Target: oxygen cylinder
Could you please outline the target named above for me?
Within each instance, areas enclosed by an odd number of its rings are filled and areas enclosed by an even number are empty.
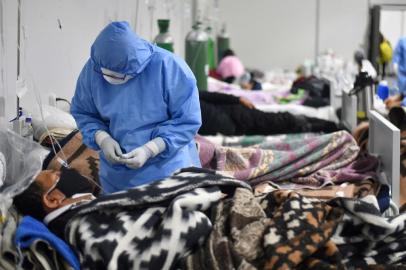
[[[218,35],[217,38],[217,55],[218,63],[221,61],[223,54],[226,50],[230,48],[230,40],[229,36],[226,31],[226,27],[227,26],[223,25],[222,29]]]
[[[168,31],[170,20],[168,19],[160,19],[158,20],[159,34],[155,37],[154,41],[157,45],[158,46],[167,50],[171,52],[174,52],[173,44],[174,46],[173,38]]]
[[[215,48],[215,43],[214,39],[212,35],[212,29],[209,25],[206,29],[206,31],[208,35],[208,62],[209,70],[212,71],[216,69],[216,65]]]
[[[207,32],[203,31],[201,23],[197,22],[193,27],[192,31],[189,32],[186,37],[185,47],[186,53],[186,61],[196,77],[198,89],[202,91],[207,91],[208,65],[208,37]]]

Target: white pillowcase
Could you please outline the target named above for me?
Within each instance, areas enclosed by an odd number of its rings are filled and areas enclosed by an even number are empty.
[[[59,128],[75,130],[77,127],[76,123],[72,115],[58,108],[51,106],[43,105],[43,111],[45,123],[42,119],[39,111],[32,115],[32,123],[34,131],[34,138],[38,141],[45,130],[45,125],[49,129]]]

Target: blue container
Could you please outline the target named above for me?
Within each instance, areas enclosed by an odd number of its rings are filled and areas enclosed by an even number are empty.
[[[389,88],[387,84],[381,84],[381,82],[378,86],[377,90],[377,94],[383,101],[387,99],[389,95]]]

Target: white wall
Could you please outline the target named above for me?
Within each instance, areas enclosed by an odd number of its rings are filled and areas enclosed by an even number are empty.
[[[15,88],[17,65],[17,1],[13,0],[2,0],[0,3],[0,96],[5,96],[6,98],[5,108],[0,108],[1,111],[5,111],[6,119],[16,116],[16,101]]]
[[[23,79],[27,80],[30,92],[22,99],[22,105],[29,109],[36,105],[33,101],[35,97],[33,87],[41,93],[43,101],[48,101],[48,93],[55,92],[59,97],[71,98],[75,89],[76,79],[80,71],[90,54],[90,47],[98,33],[109,21],[117,19],[126,20],[133,24],[135,16],[135,1],[117,1],[99,0],[96,5],[94,1],[72,0],[57,1],[51,0],[37,0],[35,1],[23,1],[22,12],[22,37],[21,74]]]
[[[184,38],[191,25],[191,0],[118,0],[114,1],[104,0],[22,0],[22,43],[21,74],[30,88],[28,93],[21,102],[26,108],[36,107],[32,84],[40,91],[44,102],[48,102],[48,96],[52,91],[60,97],[70,99],[73,95],[77,76],[89,56],[90,46],[98,33],[110,20],[128,20],[139,35],[147,39],[153,38],[158,32],[156,18],[171,18],[171,32],[175,40],[175,52],[184,56]],[[266,70],[277,67],[294,69],[306,59],[314,59],[316,53],[331,48],[346,58],[351,58],[353,52],[365,39],[368,23],[368,5],[386,3],[404,3],[404,0],[391,1],[367,0],[259,0],[252,1],[241,0],[204,0],[210,5],[220,2],[220,19],[209,15],[214,21],[226,21],[231,38],[231,45],[247,66]],[[0,0],[3,6],[2,21],[4,25],[5,45],[1,45],[4,52],[0,59],[6,75],[0,86],[5,84],[8,98],[6,108],[9,120],[15,113],[15,106],[17,7],[17,0]],[[155,4],[155,9],[148,8],[150,4]]]
[[[405,1],[406,0],[369,0],[369,4],[372,5],[379,5],[383,4],[390,5],[395,5],[399,4],[402,5],[406,4]]]
[[[220,0],[220,8],[223,19],[227,24],[227,28],[231,38],[231,46],[242,60],[246,66],[268,70],[271,68],[279,67],[293,69],[306,58],[314,59],[315,55],[316,7],[316,0],[257,0],[253,1],[239,0]]]
[[[405,21],[406,12],[398,10],[382,10],[380,20],[380,30],[392,45],[394,48],[401,37],[406,35],[406,25],[402,25],[406,22]]]
[[[171,32],[175,39],[175,52],[183,55],[184,45],[183,38],[190,27],[191,20],[190,5],[188,0],[165,1],[123,0],[118,1],[102,0],[38,0],[34,1],[22,0],[22,26],[21,77],[25,80],[29,90],[21,101],[22,106],[28,110],[32,110],[37,107],[34,89],[41,93],[41,101],[47,103],[50,94],[55,92],[58,97],[70,99],[74,92],[77,77],[90,54],[90,48],[96,36],[105,25],[113,20],[128,20],[135,31],[142,37],[148,40],[154,39],[158,32],[156,20],[160,18],[171,18]],[[156,4],[152,10],[148,4]],[[10,79],[14,83],[16,79]]]
[[[369,15],[368,0],[320,0],[320,13],[319,36],[319,53],[331,48],[339,55],[347,59],[352,59],[355,50],[362,48],[366,49],[366,44],[364,44],[366,32],[368,34],[368,21]]]
[[[258,0],[254,1],[238,0],[222,0],[221,5],[221,11],[228,26],[232,39],[232,46],[247,66],[268,69],[274,67],[280,67],[293,69],[303,62],[304,58],[314,59],[317,50],[321,52],[331,48],[339,55],[350,59],[356,49],[363,44],[368,22],[368,0],[319,0],[320,5],[317,11],[317,0]],[[317,16],[319,16],[319,22],[316,26]],[[318,37],[315,35],[318,30]]]

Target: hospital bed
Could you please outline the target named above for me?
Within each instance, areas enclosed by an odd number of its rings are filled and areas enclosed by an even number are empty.
[[[309,117],[313,117],[331,121],[338,123],[338,119],[335,113],[335,109],[341,104],[337,100],[336,90],[331,89],[330,94],[330,101],[332,105],[316,108],[301,105],[302,100],[294,100],[286,104],[278,104],[278,99],[290,94],[291,85],[284,85],[277,89],[257,91],[242,90],[238,85],[230,84],[219,81],[213,78],[208,78],[209,87],[209,91],[214,92],[219,92],[224,94],[228,94],[246,98],[252,102],[258,110],[266,112],[289,112],[296,115],[301,115]]]
[[[369,125],[368,148],[370,153],[379,156],[381,163],[381,172],[379,176],[381,183],[385,183],[390,186],[392,199],[395,204],[399,206],[400,202],[400,130],[379,112],[375,110],[368,111]],[[350,95],[348,91],[342,90],[342,123],[349,131],[354,131],[357,126],[357,99],[356,95]]]
[[[336,109],[340,108],[342,103],[341,98],[341,90],[344,85],[342,82],[345,78],[332,78],[328,76],[322,76],[320,77],[330,82],[330,105],[318,108],[308,107],[310,106],[304,106],[300,104],[291,103],[287,104],[256,104],[257,109],[267,112],[282,112],[287,111],[293,114],[299,115],[303,115],[309,117],[313,117],[331,121],[338,123],[338,119],[336,113]]]
[[[391,190],[391,195],[393,202],[400,207],[400,130],[379,113],[372,110],[369,113],[369,139],[368,144],[369,152],[378,156],[381,162],[381,172],[379,176],[381,183],[388,184]]]
[[[400,152],[399,148],[400,134],[399,130],[386,119],[374,111],[370,111],[370,127],[369,148],[371,153],[379,156],[382,162],[382,166],[381,167],[382,171],[379,176],[381,182],[389,184],[391,191],[392,199],[397,205],[399,202],[399,164]]]
[[[336,115],[335,110],[333,106],[327,106],[316,108],[305,106],[298,104],[256,104],[256,109],[266,112],[289,112],[295,115],[302,115],[308,117],[312,117],[321,119],[336,122],[337,124],[338,120]]]

